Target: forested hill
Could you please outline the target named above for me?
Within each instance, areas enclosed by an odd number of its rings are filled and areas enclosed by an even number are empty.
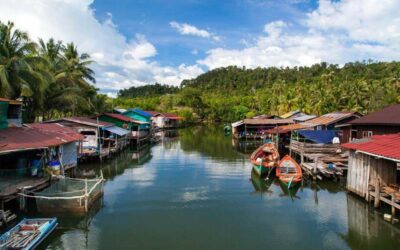
[[[342,68],[335,64],[330,64],[324,63],[316,64],[310,67],[291,67],[281,68],[273,67],[265,68],[247,69],[235,66],[231,66],[223,68],[218,68],[198,76],[197,78],[189,80],[184,80],[181,84],[182,87],[190,87],[213,92],[218,89],[224,92],[228,90],[234,92],[249,91],[258,89],[267,88],[274,83],[290,84],[299,83],[304,83],[305,85],[314,84],[320,81],[325,77],[329,75],[333,82],[344,82],[364,80],[368,81],[381,80],[390,77],[400,77],[400,63],[396,62],[386,63],[357,62],[345,64]]]
[[[128,89],[124,89],[119,91],[118,96],[121,97],[133,98],[138,97],[153,97],[162,95],[167,94],[176,93],[179,89],[178,87],[166,85],[162,85],[158,83],[155,84],[136,87],[132,87]]]
[[[346,64],[341,67],[324,63],[317,64],[310,67],[278,68],[274,67],[266,68],[247,69],[233,66],[215,69],[190,80],[184,80],[181,84],[181,88],[176,93],[147,98],[148,94],[140,95],[136,93],[137,99],[116,98],[114,105],[125,107],[135,106],[162,111],[180,112],[185,115],[213,121],[217,120],[229,122],[264,113],[279,115],[292,110],[301,110],[307,113],[319,115],[334,111],[355,111],[365,114],[391,104],[400,102],[400,62],[356,62]],[[149,85],[140,89],[147,89],[160,88],[160,86]]]

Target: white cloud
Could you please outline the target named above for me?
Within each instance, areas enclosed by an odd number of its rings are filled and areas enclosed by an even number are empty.
[[[239,40],[244,48],[216,47],[207,51],[206,56],[193,65],[182,63],[177,66],[160,65],[156,60],[157,48],[145,36],[138,34],[130,40],[119,32],[118,27],[113,21],[111,13],[107,13],[105,20],[100,21],[95,18],[94,11],[90,6],[94,0],[36,0],[34,5],[31,0],[3,0],[0,10],[0,20],[4,22],[10,20],[15,22],[17,28],[28,32],[32,38],[56,39],[76,43],[81,52],[88,52],[96,62],[93,66],[96,73],[97,85],[104,93],[111,95],[122,88],[156,82],[178,85],[183,79],[192,78],[204,72],[205,67],[210,69],[231,65],[252,67],[309,65],[323,61],[341,64],[349,61],[371,59],[387,61],[392,60],[400,60],[400,16],[397,12],[400,8],[400,0],[383,0],[378,3],[373,0],[348,0],[336,1],[320,0],[316,9],[305,14],[303,19],[296,23],[278,20],[266,24],[258,36],[243,35],[243,39]],[[219,42],[220,37],[206,29],[200,29],[190,24],[174,22],[169,24],[181,34],[201,37]],[[203,51],[204,48],[196,48],[192,53]]]
[[[173,22],[170,22],[170,26],[175,29],[181,34],[184,35],[188,35],[197,36],[205,38],[210,38],[217,42],[221,40],[222,39],[218,36],[206,30],[202,29],[200,29],[192,25],[185,23],[179,23],[175,21],[171,21]]]
[[[252,68],[262,66],[284,66],[309,65],[323,61],[341,64],[351,61],[371,59],[387,61],[400,59],[400,16],[397,12],[400,8],[400,1],[392,0],[385,0],[378,3],[373,0],[349,0],[337,1],[321,0],[317,9],[307,14],[305,19],[300,21],[299,26],[292,30],[294,25],[281,21],[277,21],[266,24],[264,28],[264,33],[257,37],[254,45],[246,43],[246,47],[242,49],[234,49],[216,48],[208,51],[206,58],[199,60],[198,63],[206,66],[210,69],[230,65],[246,66]]]
[[[93,10],[90,6],[94,0],[36,0],[34,5],[31,0],[4,0],[0,9],[0,20],[4,22],[10,20],[14,22],[17,28],[28,32],[32,39],[42,38],[46,40],[52,37],[65,42],[73,42],[77,44],[80,51],[89,53],[96,62],[93,66],[96,73],[97,86],[109,95],[119,89],[137,85],[156,82],[178,85],[183,79],[196,77],[190,73],[200,74],[204,71],[198,66],[182,65],[176,68],[163,66],[156,62],[153,58],[157,53],[155,46],[142,35],[138,34],[133,39],[129,40],[118,31],[118,27],[112,22],[112,13],[107,13],[106,19],[102,22],[96,19]]]

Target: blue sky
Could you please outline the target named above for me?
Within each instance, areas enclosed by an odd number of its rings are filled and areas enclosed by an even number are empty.
[[[67,42],[74,42],[80,51],[89,53],[95,62],[92,66],[95,71],[97,81],[96,86],[104,93],[114,97],[120,89],[156,82],[178,86],[183,79],[190,79],[215,68],[233,65],[250,68],[275,66],[280,67],[308,66],[322,61],[342,65],[348,62],[372,59],[378,61],[400,60],[400,0],[394,0],[246,0],[117,0],[35,0],[33,5],[31,0],[2,0],[0,11],[0,21],[13,21],[17,28],[28,32],[32,40],[53,38]]]
[[[218,47],[229,48],[243,48],[245,39],[250,41],[262,31],[265,24],[277,20],[282,20],[288,22],[294,22],[298,19],[304,17],[306,10],[313,10],[316,6],[314,1],[289,1],[237,0],[175,0],[171,1],[157,0],[143,1],[121,0],[117,2],[110,0],[94,1],[91,6],[95,11],[95,16],[100,20],[108,19],[111,12],[113,22],[118,26],[118,30],[128,38],[132,38],[138,33],[143,34],[157,49],[158,53],[154,58],[162,64],[177,66],[182,63],[192,64],[204,56],[209,49]],[[190,24],[198,28],[217,34],[221,37],[221,41],[217,42],[199,38],[195,36],[181,36],[169,25],[171,21]]]

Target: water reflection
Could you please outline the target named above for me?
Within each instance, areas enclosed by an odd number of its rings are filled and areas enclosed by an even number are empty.
[[[106,177],[104,203],[88,224],[77,218],[65,218],[60,225],[62,229],[56,232],[48,241],[49,249],[227,249],[257,249],[261,248],[286,249],[398,249],[400,236],[399,227],[383,221],[381,213],[369,207],[364,201],[347,194],[341,183],[325,182],[306,182],[294,189],[288,190],[272,177],[266,180],[253,173],[246,150],[239,152],[233,147],[231,138],[224,135],[222,127],[195,127],[180,130],[164,137],[160,143],[140,150],[130,150],[109,161],[80,167],[81,176],[99,175],[101,169]]]

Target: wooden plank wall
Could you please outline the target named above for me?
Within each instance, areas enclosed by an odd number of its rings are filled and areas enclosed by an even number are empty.
[[[349,156],[348,170],[347,183],[347,189],[365,198],[368,192],[369,185],[376,186],[379,177],[381,185],[396,184],[396,165],[394,162],[382,159],[377,159],[371,156],[360,153],[356,153],[352,150]]]

